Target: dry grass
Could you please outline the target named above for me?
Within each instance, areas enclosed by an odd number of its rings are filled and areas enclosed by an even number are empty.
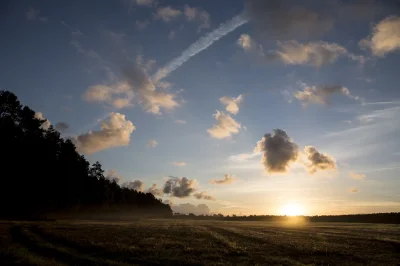
[[[90,222],[0,222],[0,265],[178,265],[351,265],[400,265],[400,225],[342,224],[318,224],[286,225],[263,222],[182,221],[170,220],[150,220],[142,221],[114,223]]]

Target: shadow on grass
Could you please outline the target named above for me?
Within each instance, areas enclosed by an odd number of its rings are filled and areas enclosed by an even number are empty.
[[[108,260],[112,260],[116,262],[140,265],[203,265],[199,263],[189,263],[178,259],[166,258],[161,258],[155,257],[151,260],[145,259],[140,259],[140,257],[147,257],[151,256],[151,252],[146,250],[138,251],[111,251],[101,246],[85,245],[80,244],[62,237],[57,236],[51,233],[46,232],[41,228],[37,226],[32,226],[30,230],[41,238],[50,243],[66,247],[70,249],[76,250],[77,253],[81,253],[85,254],[101,259]],[[159,259],[161,262],[153,261]]]
[[[79,257],[69,253],[62,251],[58,249],[47,246],[45,243],[30,238],[23,232],[23,228],[20,226],[14,226],[10,228],[10,233],[12,237],[13,241],[26,248],[30,252],[42,257],[55,260],[70,265],[98,265],[99,263],[88,258]]]

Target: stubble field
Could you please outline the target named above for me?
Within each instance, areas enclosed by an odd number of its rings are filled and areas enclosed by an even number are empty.
[[[81,221],[69,222],[0,222],[0,265],[400,265],[400,225],[315,223],[305,224],[281,224],[266,222],[181,221],[177,220],[149,220],[145,221],[110,223]]]

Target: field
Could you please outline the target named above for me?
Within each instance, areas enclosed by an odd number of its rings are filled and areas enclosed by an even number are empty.
[[[300,225],[292,224],[279,224],[267,222],[182,221],[178,220],[150,220],[145,221],[113,223],[91,222],[0,222],[0,265],[138,265],[209,265],[400,265],[400,225],[312,223]]]

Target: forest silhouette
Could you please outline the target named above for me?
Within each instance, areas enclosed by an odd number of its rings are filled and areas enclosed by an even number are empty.
[[[114,180],[110,180],[105,177],[101,164],[97,162],[91,165],[83,156],[79,154],[71,140],[62,138],[57,130],[52,126],[46,130],[41,127],[46,120],[35,119],[35,111],[21,104],[14,93],[7,91],[0,91],[0,135],[2,184],[0,188],[0,218],[14,218],[33,219],[47,217],[51,214],[56,215],[70,215],[87,214],[81,217],[100,217],[104,217],[123,213],[133,215],[163,217],[167,217],[172,215],[171,207],[155,197],[153,194],[140,192],[121,186]]]

